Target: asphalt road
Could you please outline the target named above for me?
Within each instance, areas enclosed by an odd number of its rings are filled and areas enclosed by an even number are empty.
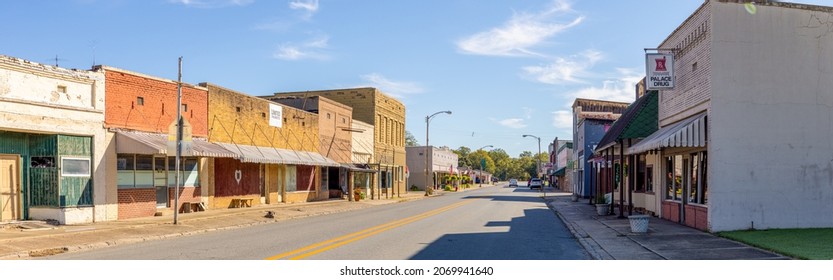
[[[195,259],[247,260],[266,259],[349,260],[530,260],[585,259],[590,258],[554,213],[544,205],[540,191],[531,191],[524,186],[509,188],[504,185],[473,190],[403,203],[389,204],[350,212],[299,219],[232,230],[218,231],[198,235],[112,247],[97,250],[56,255],[44,259],[118,260]]]

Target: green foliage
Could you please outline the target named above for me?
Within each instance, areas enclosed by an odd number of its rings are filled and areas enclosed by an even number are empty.
[[[717,233],[718,235],[724,237],[789,256],[800,259],[823,260],[828,260],[833,259],[833,242],[833,228],[812,228],[810,229],[782,229],[760,230],[751,230],[724,232]]]
[[[419,146],[419,143],[415,137],[411,132],[406,130],[405,133],[405,146],[408,147]]]
[[[453,189],[451,186],[447,185],[443,187],[444,191],[452,191]]]
[[[412,185],[410,188],[410,191],[418,191],[419,189],[416,185]]]

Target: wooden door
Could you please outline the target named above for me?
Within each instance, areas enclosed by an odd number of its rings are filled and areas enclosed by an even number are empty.
[[[0,221],[7,221],[18,220],[22,218],[20,200],[20,183],[19,176],[20,172],[19,167],[19,156],[9,155],[0,155]]]

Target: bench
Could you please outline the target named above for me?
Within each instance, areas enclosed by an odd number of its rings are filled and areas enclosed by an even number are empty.
[[[188,202],[183,202],[181,207],[179,211],[179,213],[188,213],[195,212],[204,211],[206,210],[205,205],[201,202],[196,203]]]
[[[253,199],[254,198],[234,198],[233,200],[232,198],[231,208],[235,208],[252,207]]]

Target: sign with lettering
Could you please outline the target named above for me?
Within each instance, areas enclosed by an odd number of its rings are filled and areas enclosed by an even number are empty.
[[[646,54],[646,79],[645,81],[647,90],[670,89],[674,89],[674,74],[673,70],[674,58],[673,54],[653,53],[655,54]]]
[[[275,127],[282,127],[282,106],[274,104],[269,104],[269,125]]]

